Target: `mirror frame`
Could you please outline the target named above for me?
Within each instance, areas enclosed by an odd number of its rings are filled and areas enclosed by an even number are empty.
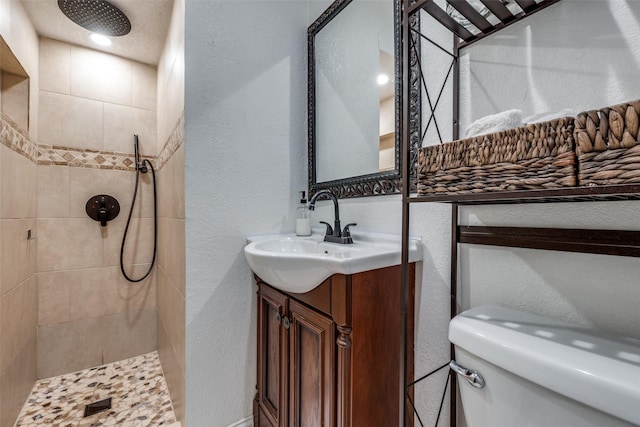
[[[308,47],[308,188],[310,196],[320,190],[327,189],[339,198],[374,196],[401,193],[402,187],[401,158],[402,160],[401,145],[402,137],[401,133],[402,91],[401,0],[393,0],[394,20],[394,51],[395,97],[395,157],[395,170],[386,171],[322,182],[317,182],[316,175],[316,139],[315,106],[316,102],[315,79],[315,36],[323,28],[345,8],[353,0],[336,0],[325,12],[308,27],[307,35]],[[415,169],[412,165],[411,170]]]

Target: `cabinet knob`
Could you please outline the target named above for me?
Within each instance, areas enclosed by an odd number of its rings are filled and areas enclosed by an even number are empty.
[[[288,317],[284,317],[283,322],[285,329],[289,329],[290,325],[290,319]]]
[[[280,314],[281,313],[276,313],[274,317],[275,320],[277,324],[280,324],[281,323],[282,317]]]

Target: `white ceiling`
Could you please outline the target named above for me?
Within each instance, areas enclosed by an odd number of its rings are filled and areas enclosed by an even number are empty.
[[[68,19],[59,8],[57,0],[21,0],[38,34],[42,36],[110,53],[149,64],[157,65],[166,39],[173,4],[173,0],[108,0],[127,15],[131,23],[132,28],[130,33],[124,36],[112,37],[112,45],[108,47],[97,46],[89,38],[90,32]]]

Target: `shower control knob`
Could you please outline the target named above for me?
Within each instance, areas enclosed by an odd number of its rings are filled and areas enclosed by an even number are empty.
[[[113,197],[109,195],[96,195],[88,200],[86,206],[86,211],[89,217],[100,222],[103,227],[107,225],[107,222],[117,217],[120,211],[120,206],[117,200]]]

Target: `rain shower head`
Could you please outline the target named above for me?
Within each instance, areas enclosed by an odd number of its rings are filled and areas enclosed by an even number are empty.
[[[131,29],[131,23],[125,14],[117,7],[105,0],[58,0],[58,5],[62,12],[73,22],[90,31],[107,36],[122,36],[128,34]]]

